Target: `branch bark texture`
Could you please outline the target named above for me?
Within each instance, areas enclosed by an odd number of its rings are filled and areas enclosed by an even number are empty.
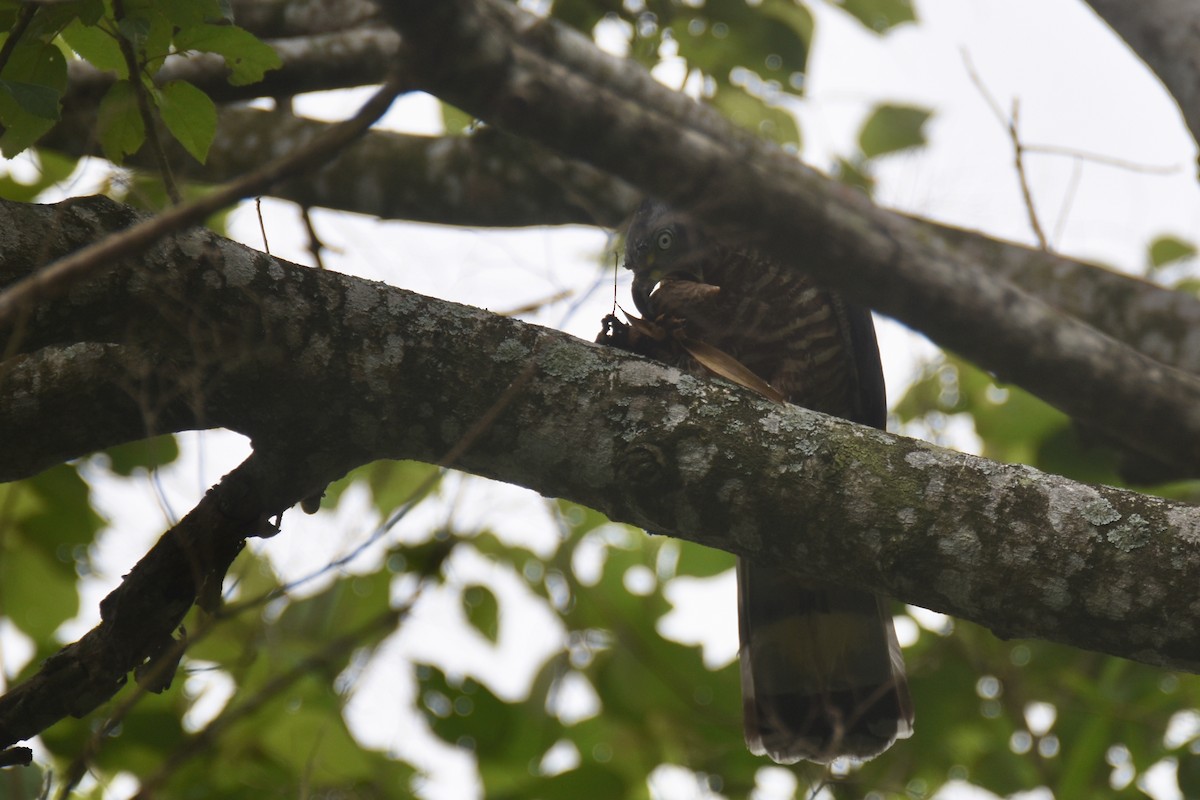
[[[101,602],[101,623],[78,641],[66,647],[47,660],[37,674],[0,697],[0,748],[31,738],[66,716],[83,717],[108,700],[124,685],[131,670],[144,674],[151,691],[160,691],[170,684],[174,666],[155,662],[167,658],[177,645],[173,635],[198,597],[219,598],[222,579],[249,536],[268,534],[273,531],[267,519],[298,501],[297,486],[304,482],[296,461],[254,455],[224,479],[180,523],[167,532],[123,580],[120,586]]]
[[[796,407],[777,407],[725,382],[696,380],[674,369],[475,309],[332,273],[295,267],[198,230],[166,241],[140,259],[40,307],[28,320],[20,359],[6,364],[0,404],[15,411],[0,418],[0,479],[14,479],[40,467],[31,460],[53,423],[37,403],[53,401],[60,415],[91,415],[92,437],[74,451],[48,454],[40,465],[142,435],[131,430],[138,403],[102,419],[88,397],[50,392],[29,373],[55,369],[62,387],[80,385],[62,348],[107,342],[82,368],[94,382],[104,352],[154,348],[157,381],[146,385],[140,399],[157,408],[178,401],[168,429],[220,425],[250,435],[258,451],[303,450],[305,490],[376,457],[439,461],[492,411],[493,399],[510,392],[510,403],[456,462],[457,467],[597,508],[612,518],[792,568],[798,573],[861,587],[978,622],[1005,636],[1036,636],[1184,670],[1200,671],[1200,614],[1189,591],[1200,571],[1200,510],[1136,493],[1083,485],[1025,467],[1003,465],[857,426]],[[6,224],[31,231],[30,243],[97,224],[119,225],[125,211],[97,198],[62,209],[5,204]],[[107,376],[115,397],[130,380],[119,365]]]
[[[325,169],[281,185],[272,193],[303,205],[346,210],[382,217],[460,225],[507,226],[577,223],[617,227],[636,205],[639,193],[623,181],[536,144],[486,129],[473,136],[435,138],[375,131]],[[955,258],[982,265],[1060,311],[1076,317],[1161,363],[1195,373],[1200,368],[1200,302],[1192,295],[1164,290],[1148,283],[1064,257],[990,239],[979,234],[899,216],[894,223],[952,245]],[[228,87],[220,59],[175,59],[158,78],[187,77],[224,100],[353,85],[381,80],[386,63],[401,51],[397,34],[376,27],[377,7],[366,0],[357,0],[350,6],[319,0],[298,3],[258,2],[235,2],[235,17],[260,35],[274,39],[285,66],[270,76],[270,85],[244,88]],[[181,176],[209,182],[226,181],[305,141],[326,125],[287,114],[228,107],[222,110],[219,128],[207,164],[200,166],[177,145],[170,154],[172,169]],[[72,81],[61,122],[45,141],[70,155],[99,154],[94,137],[96,103],[113,78],[72,63]],[[1164,18],[1196,16],[1190,5],[1157,0],[1170,15],[1124,10],[1120,31],[1135,23],[1156,29]],[[546,52],[569,54],[578,68],[605,75],[602,60],[568,38]],[[1094,5],[1111,16],[1122,14],[1118,5],[1099,0]],[[673,114],[687,114],[687,100],[678,98]],[[1171,41],[1186,41],[1185,24]],[[705,127],[719,133],[720,123]],[[616,83],[632,90],[636,83]]]
[[[638,66],[606,56],[575,32],[493,0],[450,0],[438,4],[393,0],[383,8],[410,43],[405,69],[422,87],[498,125],[585,160],[697,216],[726,238],[762,234],[754,243],[861,302],[928,334],[933,340],[1034,393],[1088,425],[1108,433],[1129,448],[1193,473],[1200,462],[1200,379],[1162,365],[1060,313],[987,270],[986,265],[961,259],[941,240],[931,240],[919,228],[873,206],[866,198],[817,174],[777,148],[736,129],[714,113],[657,84]]]
[[[1159,78],[1178,104],[1187,125],[1196,141],[1200,143],[1200,6],[1190,0],[1150,0],[1138,3],[1128,3],[1121,0],[1086,0],[1092,9],[1110,25]]]

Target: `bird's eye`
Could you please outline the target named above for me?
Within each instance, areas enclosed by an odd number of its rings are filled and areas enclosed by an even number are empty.
[[[674,240],[674,233],[669,229],[661,229],[655,236],[655,241],[659,249],[664,251],[670,249]]]

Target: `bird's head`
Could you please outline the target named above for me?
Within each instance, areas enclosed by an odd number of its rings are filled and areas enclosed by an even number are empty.
[[[632,293],[636,307],[647,319],[655,316],[651,295],[660,282],[669,277],[686,279],[699,282],[703,281],[703,254],[705,250],[697,225],[684,215],[660,202],[646,199],[631,218],[627,233],[624,266],[634,273]]]

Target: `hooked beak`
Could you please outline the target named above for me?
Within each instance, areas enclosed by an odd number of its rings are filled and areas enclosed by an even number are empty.
[[[651,319],[653,315],[650,296],[658,281],[646,272],[635,274],[631,289],[631,293],[635,305],[644,318]]]

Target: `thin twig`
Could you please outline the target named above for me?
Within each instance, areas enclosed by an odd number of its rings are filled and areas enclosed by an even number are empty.
[[[0,73],[2,73],[21,38],[31,22],[38,8],[36,4],[22,4],[15,22],[7,37],[0,46]]]
[[[1014,97],[1008,128],[1013,147],[1015,164],[1024,203],[1032,230],[1041,250],[1049,252],[1050,248],[1045,234],[1037,214],[1024,162],[1024,148],[1020,139],[1018,128],[1019,112],[1019,100]]]
[[[969,53],[964,47],[960,52],[967,74],[991,110],[995,118],[1003,127],[1007,128],[1009,123],[1000,105],[991,93],[975,68]]]
[[[1024,155],[1030,153],[1072,157],[1075,163],[1071,180],[1071,184],[1055,227],[1056,239],[1065,224],[1066,215],[1072,204],[1074,192],[1079,182],[1079,162],[1084,161],[1134,172],[1161,175],[1171,175],[1181,170],[1179,165],[1155,165],[1141,164],[1110,156],[1057,145],[1037,145],[1022,143],[1018,131],[1018,101],[1014,98],[1011,115],[1006,118],[998,102],[990,92],[975,68],[968,52],[964,49],[961,54],[967,73],[996,118],[1006,130],[1012,142],[1016,167],[1024,201],[1033,231],[1041,249],[1049,251],[1047,240],[1036,213],[1025,167]]]
[[[322,270],[326,269],[322,259],[321,253],[325,246],[317,233],[310,213],[311,209],[309,206],[305,205],[301,207],[301,217],[307,231],[309,250],[313,257],[315,267]]]
[[[302,171],[331,157],[364,132],[384,113],[404,87],[400,79],[394,76],[350,119],[326,129],[305,146],[266,164],[261,168],[228,183],[202,198],[175,206],[126,230],[112,234],[97,242],[60,259],[38,272],[12,285],[0,295],[0,328],[11,326],[21,309],[62,294],[72,283],[100,270],[113,268],[119,261],[141,251],[168,234],[200,223],[210,215],[236,201],[258,193],[290,174]]]
[[[1159,175],[1169,175],[1179,173],[1182,169],[1181,165],[1160,165],[1142,164],[1102,154],[1056,145],[1024,144],[1024,150],[1029,153],[1064,156],[1128,171]]]
[[[1081,159],[1077,157],[1072,160],[1072,168],[1071,173],[1056,220],[1053,236],[1055,241],[1061,241],[1069,214],[1072,207],[1081,182],[1082,172]]]
[[[260,196],[255,198],[255,208],[263,242],[263,251],[269,255],[270,253],[269,243],[262,213],[262,197]]]
[[[119,23],[125,16],[123,0],[113,0],[114,17],[117,22],[115,36],[126,65],[130,83],[133,89],[139,113],[145,132],[146,142],[150,149],[152,157],[162,178],[165,190],[172,204],[179,205],[182,199],[163,149],[154,112],[145,83],[141,80],[141,67],[132,43],[121,31]]]
[[[1031,227],[1040,249],[1046,252],[1050,249],[1044,232],[1039,221],[1033,201],[1032,192],[1028,181],[1023,158],[1026,149],[1020,139],[1018,130],[1019,100],[1014,97],[1011,114],[1006,117],[997,100],[990,92],[975,68],[968,52],[963,48],[961,55],[968,75],[1000,124],[1004,127],[1008,134],[1013,147],[1015,165],[1024,204],[1030,221]]]
[[[533,312],[539,310],[548,305],[560,302],[571,297],[574,290],[564,289],[540,299],[528,302],[516,307],[503,311],[495,312],[500,316],[511,317]]]

